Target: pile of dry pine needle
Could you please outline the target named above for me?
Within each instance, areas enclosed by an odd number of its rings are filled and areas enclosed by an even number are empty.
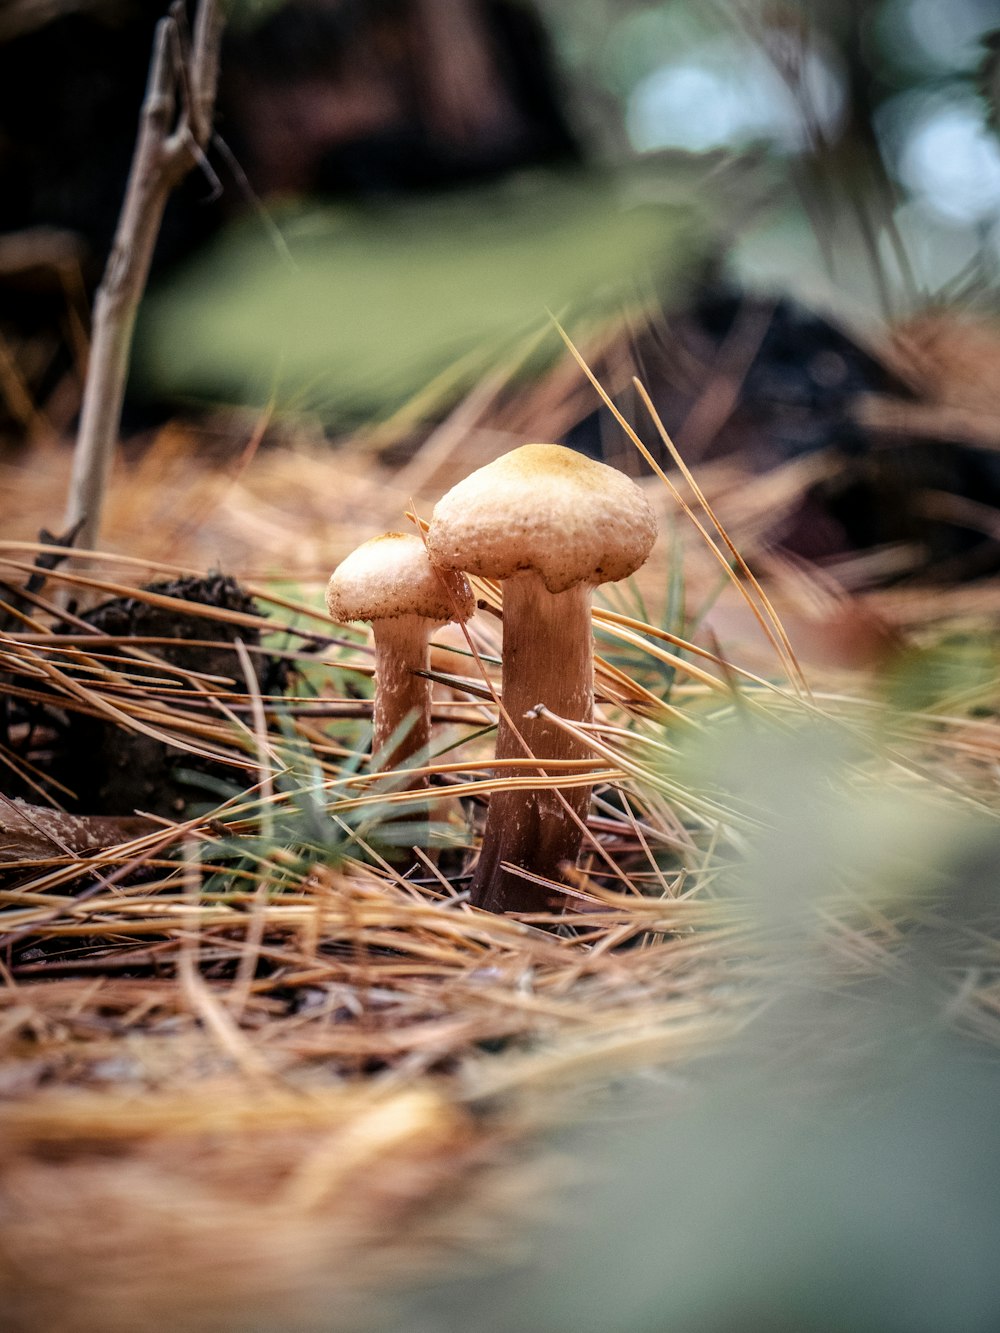
[[[240,778],[233,795],[178,822],[160,818],[113,847],[33,851],[7,864],[0,899],[0,1284],[7,1328],[95,1329],[376,1326],[393,1287],[421,1274],[516,1252],[515,1238],[551,1181],[527,1147],[538,1130],[579,1109],[612,1077],[686,1061],[734,1035],[753,1011],[762,964],[753,924],[733,900],[715,894],[716,853],[740,814],[679,792],[659,760],[665,739],[762,700],[788,711],[866,707],[864,679],[828,690],[812,671],[777,687],[706,647],[679,660],[660,613],[670,580],[664,544],[641,580],[643,603],[618,603],[618,619],[597,613],[604,662],[593,851],[582,868],[571,921],[502,919],[469,910],[462,897],[461,847],[403,877],[378,855],[378,829],[408,798],[377,791],[363,769],[366,650],[340,642],[317,609],[326,574],[354,542],[428,506],[452,479],[521,440],[495,428],[472,429],[459,411],[401,470],[387,467],[361,445],[334,455],[300,440],[225,467],[197,462],[198,440],[172,427],[112,490],[108,545],[129,550],[80,573],[63,566],[14,611],[0,653],[3,695],[145,731]],[[97,598],[138,591],[150,578],[203,572],[218,556],[258,600],[261,616],[231,614],[264,645],[242,655],[242,680],[135,670],[144,645],[54,632],[60,587]],[[468,659],[448,667],[438,711],[449,737],[434,768],[471,809],[489,792],[489,704],[461,687]],[[917,720],[898,742],[922,780],[933,765],[976,800],[993,799],[993,740],[981,725],[962,716]],[[858,663],[871,664],[906,623],[774,565],[774,585],[806,653],[832,619],[858,626]],[[797,465],[753,484],[720,465],[704,480],[736,543],[762,552],[767,527],[811,480]],[[33,540],[67,462],[62,451],[38,449],[17,471],[18,512],[4,514],[0,583],[22,588],[41,549]],[[854,978],[880,972],[893,925],[854,905],[829,909],[830,944]],[[718,582],[718,568],[678,526],[689,602]],[[297,673],[281,699],[261,696],[252,665],[264,652],[283,655]],[[716,609],[716,632],[732,638],[741,601],[726,593]],[[965,1009],[972,1026],[989,1024],[997,996],[984,990]],[[748,661],[768,646],[754,619]]]

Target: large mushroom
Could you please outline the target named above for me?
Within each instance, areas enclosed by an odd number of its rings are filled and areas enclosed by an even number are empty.
[[[581,760],[591,757],[584,746],[541,716],[526,716],[538,703],[564,718],[588,723],[593,711],[592,589],[599,583],[625,579],[645,561],[656,538],[656,519],[641,489],[623,473],[555,444],[529,444],[510,452],[461,481],[435,505],[427,535],[429,557],[441,568],[502,581],[503,598],[502,711],[498,726],[496,757]],[[545,907],[545,894],[525,877],[503,870],[504,862],[557,882],[578,857],[591,788],[579,786],[562,789],[504,790],[492,794],[471,896],[473,903],[492,911],[537,910]]]
[[[422,540],[417,535],[390,532],[364,542],[337,566],[327,586],[326,600],[330,616],[339,623],[363,621],[371,623],[375,652],[375,696],[373,714],[373,752],[386,768],[398,766],[426,748],[430,733],[430,681],[418,673],[427,671],[430,632],[451,620],[466,620],[474,611],[474,600],[467,580],[462,574],[432,567]]]

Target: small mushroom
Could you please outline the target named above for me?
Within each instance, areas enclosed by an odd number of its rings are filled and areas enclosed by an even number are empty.
[[[435,565],[503,582],[502,704],[496,747],[497,758],[524,757],[526,750],[539,760],[590,758],[585,747],[542,717],[525,716],[538,703],[564,718],[588,723],[593,712],[593,643],[590,611],[593,586],[627,577],[645,561],[656,538],[656,519],[641,489],[623,473],[555,444],[528,444],[505,455],[461,481],[435,505],[427,535],[428,552]],[[502,869],[504,861],[549,879],[562,880],[564,864],[576,862],[583,832],[552,789],[496,792],[491,796],[471,900],[492,911],[544,909],[544,895],[530,881]],[[587,815],[590,787],[565,788],[560,794],[581,821]]]
[[[467,580],[462,574],[433,568],[421,539],[416,535],[390,532],[363,543],[337,566],[327,586],[326,601],[330,616],[339,623],[362,621],[371,623],[375,650],[375,696],[373,716],[373,754],[383,752],[395,736],[392,752],[383,754],[384,767],[397,767],[427,746],[430,733],[430,681],[417,673],[428,670],[429,636],[434,629],[451,620],[466,620],[474,611],[474,600]],[[398,734],[408,716],[413,719],[405,735]]]

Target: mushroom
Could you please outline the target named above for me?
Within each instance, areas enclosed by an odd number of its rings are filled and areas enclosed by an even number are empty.
[[[390,532],[363,543],[337,566],[327,586],[326,601],[330,616],[339,623],[362,621],[371,623],[375,650],[375,695],[373,715],[373,754],[379,755],[393,742],[391,753],[383,753],[382,764],[388,768],[402,764],[427,746],[430,733],[430,681],[418,673],[428,670],[429,638],[432,630],[453,619],[466,620],[474,611],[474,600],[467,579],[461,574],[432,567],[422,541],[417,535]],[[413,719],[405,735],[398,734],[408,716]]]
[[[502,581],[503,603],[502,705],[496,744],[497,758],[524,757],[526,751],[539,760],[589,759],[586,747],[541,716],[526,716],[538,703],[564,718],[588,723],[593,713],[593,643],[590,611],[593,586],[627,577],[645,561],[656,538],[656,519],[641,489],[623,473],[556,444],[529,444],[510,452],[462,480],[435,505],[427,534],[427,550],[435,566]],[[471,900],[490,911],[539,910],[546,904],[536,884],[501,868],[505,862],[552,880],[564,879],[563,867],[578,857],[591,788],[579,786],[564,789],[504,790],[491,795]]]

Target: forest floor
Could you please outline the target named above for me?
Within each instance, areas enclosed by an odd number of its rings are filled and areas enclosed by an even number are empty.
[[[489,787],[489,703],[456,678],[472,675],[459,643],[436,665],[442,733],[433,771],[460,810],[437,862],[424,856],[402,871],[380,838],[407,796],[378,794],[362,759],[372,661],[363,638],[332,627],[321,610],[331,568],[360,540],[428,513],[451,482],[525,438],[493,421],[467,428],[459,410],[412,453],[387,459],[362,440],[331,446],[296,429],[260,433],[252,420],[205,428],[168,424],[117,464],[99,557],[82,567],[63,561],[22,601],[43,528],[57,532],[70,462],[66,444],[35,442],[0,462],[0,578],[7,618],[0,659],[8,833],[14,797],[110,819],[144,816],[142,831],[77,844],[32,828],[0,869],[0,1276],[5,1328],[70,1330],[405,1327],[408,1292],[441,1276],[520,1266],[590,1167],[561,1148],[566,1125],[620,1116],[622,1091],[695,1071],[716,1056],[752,1049],[758,1019],[788,977],[787,927],[768,924],[800,875],[815,973],[833,993],[894,985],[916,929],[945,909],[923,882],[900,888],[899,865],[931,828],[938,846],[996,828],[999,679],[991,665],[1000,583],[884,588],[855,595],[775,555],[768,537],[810,486],[814,464],[800,461],[755,478],[730,461],[705,465],[697,477],[712,512],[766,587],[773,617],[743,576],[726,582],[721,539],[689,483],[677,484],[715,540],[709,545],[656,477],[643,480],[661,518],[661,542],[632,588],[606,598],[620,622],[597,618],[604,733],[589,850],[563,915],[497,919],[467,906],[465,872]],[[158,646],[94,626],[87,609],[117,599],[187,621],[182,582],[225,575],[254,599],[251,610],[206,608],[200,642],[223,659],[177,658],[166,672],[148,665]],[[813,726],[850,744],[843,768],[814,781],[789,751],[786,787],[740,782],[741,741],[708,773],[681,742],[731,731],[750,717],[775,745]],[[1000,945],[982,922],[934,1009],[949,1029],[991,1051],[999,1039]],[[160,809],[139,776],[150,750],[128,748],[136,738],[180,756],[182,797]],[[80,733],[90,738],[74,787],[46,765]],[[733,880],[733,865],[772,867],[774,901]],[[116,756],[131,767],[100,811],[93,803]],[[482,615],[478,643],[487,661],[497,645],[494,617]],[[267,669],[280,659],[291,674],[269,693]],[[821,829],[824,852],[796,841]],[[829,803],[818,814],[798,784]]]

